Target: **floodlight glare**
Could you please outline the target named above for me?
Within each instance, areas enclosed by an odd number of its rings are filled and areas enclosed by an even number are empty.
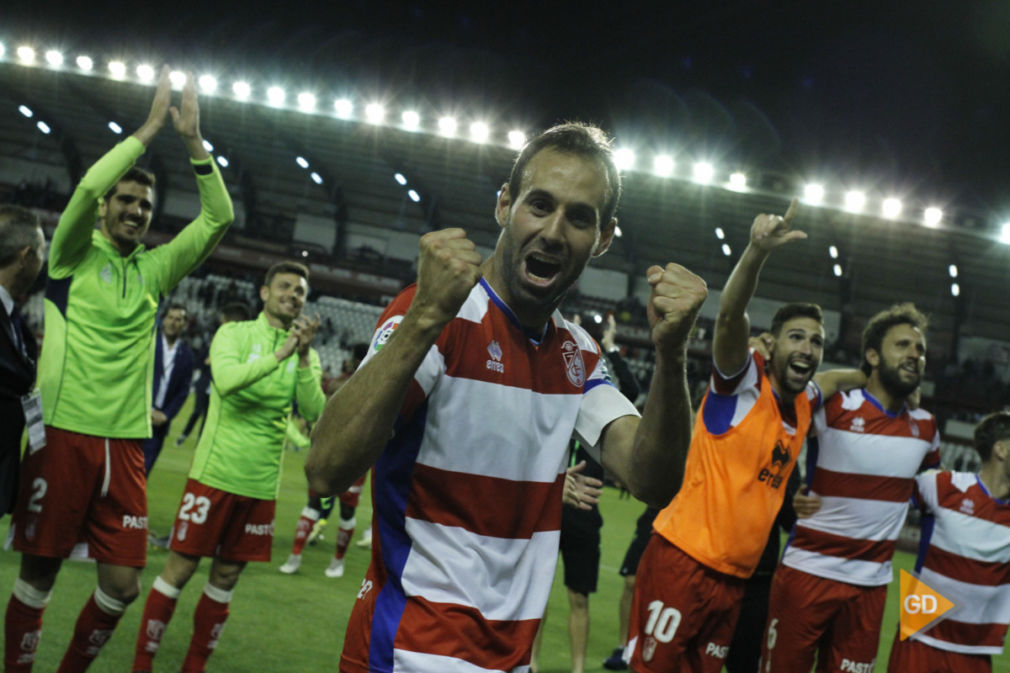
[[[76,59],[76,63],[79,69],[83,71],[88,72],[92,71],[94,66],[93,60],[87,55],[79,55]]]
[[[741,172],[734,172],[729,177],[728,185],[730,189],[738,191],[746,190],[747,186],[747,178],[745,174]]]
[[[176,90],[181,90],[185,85],[187,80],[187,76],[184,72],[176,70],[169,73],[169,78],[172,88]]]
[[[315,109],[317,101],[315,95],[310,92],[302,92],[297,95],[297,100],[299,108],[304,111],[311,111]]]
[[[595,323],[600,324],[603,322],[603,318],[599,313],[595,313],[593,317],[593,319]]]
[[[807,203],[813,205],[817,205],[822,202],[825,194],[825,190],[822,184],[815,183],[811,183],[804,186],[804,195],[803,200]]]
[[[16,52],[19,59],[26,64],[32,64],[35,60],[36,54],[34,49],[26,45],[22,45],[17,48]]]
[[[837,263],[833,265],[833,273],[835,277],[841,277],[843,272],[842,268],[840,264]]]
[[[203,74],[198,79],[198,84],[201,91],[205,94],[212,94],[218,89],[218,81],[216,77],[210,74]]]
[[[418,129],[420,125],[420,116],[416,111],[408,110],[402,113],[401,117],[403,128],[410,131],[414,131]]]
[[[418,192],[413,189],[408,190],[408,195],[411,200],[416,203],[420,201],[420,196]]]
[[[924,212],[923,220],[925,225],[929,227],[937,227],[943,219],[943,213],[941,209],[937,207],[927,207]]]
[[[653,162],[653,170],[656,175],[663,177],[669,177],[673,172],[675,164],[673,157],[666,154],[661,154],[654,157]]]
[[[343,119],[350,119],[353,112],[353,105],[351,101],[347,99],[342,98],[335,100],[334,107],[337,117]]]
[[[839,254],[838,251],[837,247],[834,245],[830,245],[829,248],[829,256],[833,259],[837,259]]]
[[[304,169],[309,168],[309,162],[302,156],[297,156],[295,160],[298,166]]]
[[[51,49],[46,51],[45,56],[46,62],[52,67],[57,68],[63,65],[64,59],[63,54],[57,50]]]
[[[613,156],[615,165],[619,171],[629,170],[634,166],[636,158],[635,152],[628,148],[620,148],[615,151]]]
[[[724,255],[725,256],[730,256],[732,252],[730,246],[726,243],[724,243],[721,248]]]
[[[214,147],[211,142],[203,138],[202,144],[204,148],[207,152],[212,152],[214,151]]]
[[[887,197],[882,203],[882,216],[888,219],[895,219],[901,214],[902,208],[902,203],[898,198],[892,197]]]
[[[251,95],[251,87],[249,83],[244,81],[238,81],[233,83],[232,88],[233,93],[236,98],[243,101],[248,100]]]
[[[34,112],[27,106],[22,104],[18,108],[20,113],[27,118],[31,118],[34,116]]]
[[[398,184],[402,186],[406,185],[408,181],[406,177],[401,173],[398,172],[394,174],[394,178]]]
[[[117,79],[122,79],[126,73],[126,65],[121,61],[116,60],[109,62],[108,67],[110,74]]]
[[[720,227],[716,227],[715,229],[715,233],[718,239],[720,240],[724,240],[725,238],[725,234],[724,230]]]
[[[441,134],[448,137],[454,136],[457,128],[457,120],[450,116],[443,116],[438,121],[438,127]]]
[[[865,206],[866,202],[866,196],[864,192],[855,190],[845,192],[844,199],[844,206],[846,210],[853,212],[861,212]]]
[[[956,264],[950,264],[948,270],[950,278],[958,278],[958,268]]]
[[[380,124],[384,120],[385,114],[385,109],[383,105],[379,103],[371,103],[365,106],[365,117],[368,122],[374,124]]]
[[[960,295],[960,289],[959,284],[955,282],[956,283],[952,283],[950,288],[952,296],[957,297]]]
[[[490,130],[488,124],[482,121],[476,121],[471,123],[469,128],[471,140],[478,143],[483,143],[487,141],[490,134]]]
[[[313,171],[310,175],[311,179],[318,185],[320,185],[323,183],[323,179],[319,173]]]
[[[1010,222],[1007,222],[1001,225],[1001,233],[999,239],[1001,243],[1010,244]]]
[[[51,130],[48,124],[41,120],[37,121],[37,128],[44,134],[50,134]]]
[[[6,52],[6,48],[4,44],[0,42],[0,59],[4,56]]]
[[[695,181],[704,184],[710,183],[714,175],[714,168],[712,164],[708,162],[696,162],[693,167],[693,177]]]
[[[283,105],[287,93],[280,87],[276,86],[272,86],[267,89],[267,98],[270,105],[279,106]]]
[[[517,150],[522,148],[525,144],[527,139],[525,132],[515,129],[510,131],[509,132],[507,138],[510,147]]]
[[[122,128],[119,124],[114,121],[110,121],[108,124],[108,128],[114,133],[118,135],[122,134]]]
[[[137,78],[146,83],[153,81],[155,76],[155,70],[150,64],[141,64],[137,66],[136,70]]]
[[[615,226],[614,236],[619,239],[623,234],[622,230],[621,230],[620,226]]]
[[[222,168],[226,168],[229,166],[229,162],[227,158],[219,154],[216,158],[218,163]]]

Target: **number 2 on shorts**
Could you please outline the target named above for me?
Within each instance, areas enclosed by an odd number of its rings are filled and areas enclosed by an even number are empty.
[[[190,521],[195,524],[202,524],[206,521],[211,502],[206,496],[194,496],[192,493],[188,492],[183,495],[183,503],[178,516],[179,520]]]

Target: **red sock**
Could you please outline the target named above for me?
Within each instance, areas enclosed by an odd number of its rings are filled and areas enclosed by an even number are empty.
[[[224,624],[229,614],[229,603],[233,593],[213,586],[207,583],[194,613],[194,629],[188,652],[182,666],[181,673],[203,673],[207,661],[217,644],[223,630]]]
[[[319,512],[313,508],[305,507],[303,511],[296,527],[292,552],[293,555],[300,555],[302,552],[309,536],[315,523],[319,518]]]
[[[343,558],[353,537],[356,525],[356,520],[352,517],[350,520],[340,519],[336,545],[335,558],[339,560]]]
[[[155,581],[145,603],[143,614],[141,619],[132,671],[149,673],[153,667],[153,660],[158,649],[165,630],[174,612],[180,591],[165,581],[159,576]]]
[[[5,643],[4,670],[9,673],[27,673],[31,671],[38,645],[40,641],[42,625],[42,616],[49,596],[49,592],[39,592],[20,578],[16,580],[14,590],[8,604],[5,617]]]
[[[111,636],[127,605],[104,594],[99,587],[97,588],[78,616],[71,642],[56,673],[81,673],[87,669]]]

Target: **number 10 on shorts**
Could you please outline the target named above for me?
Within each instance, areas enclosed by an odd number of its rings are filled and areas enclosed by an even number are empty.
[[[653,637],[658,643],[669,643],[673,639],[681,621],[682,616],[680,611],[673,607],[668,607],[658,600],[654,600],[648,605],[649,616],[644,629],[644,635]]]

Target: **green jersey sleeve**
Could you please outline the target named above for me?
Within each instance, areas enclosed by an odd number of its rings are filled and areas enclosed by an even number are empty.
[[[296,398],[300,415],[310,422],[315,422],[321,414],[326,402],[326,398],[321,386],[321,377],[322,371],[320,357],[315,349],[310,349],[309,354],[310,362],[309,366],[297,369],[297,377]]]
[[[238,323],[228,323],[221,326],[212,341],[210,352],[211,369],[214,385],[222,399],[255,383],[275,370],[280,364],[272,352],[265,353],[260,357],[246,362],[242,361],[244,330],[237,329]]]

